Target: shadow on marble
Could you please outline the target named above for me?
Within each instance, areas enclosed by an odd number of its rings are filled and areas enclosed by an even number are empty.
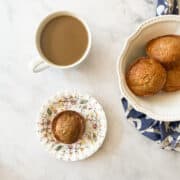
[[[3,180],[10,180],[14,179],[23,180],[26,178],[21,175],[11,167],[7,165],[3,164],[0,162],[0,179]]]

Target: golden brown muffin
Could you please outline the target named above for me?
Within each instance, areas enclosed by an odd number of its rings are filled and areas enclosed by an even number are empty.
[[[83,134],[85,129],[85,119],[78,113],[74,111],[63,111],[54,118],[52,125],[52,130],[55,138],[59,141],[66,144],[71,144],[75,142],[82,137]]]
[[[173,67],[173,68],[168,70],[167,73],[167,79],[165,84],[163,90],[167,92],[171,92],[175,91],[180,90],[180,66],[175,66],[177,67]]]
[[[165,35],[167,36],[162,36],[152,40],[147,44],[146,48],[146,52],[148,56],[159,61],[164,65],[166,65],[172,62],[176,61],[180,59],[180,36],[176,35]]]
[[[126,75],[127,84],[134,94],[138,95],[139,96],[145,96],[152,95],[160,91],[163,87],[166,81],[166,77],[167,75],[166,71],[162,65],[157,61],[153,59],[146,57],[141,57],[133,64],[131,66]]]

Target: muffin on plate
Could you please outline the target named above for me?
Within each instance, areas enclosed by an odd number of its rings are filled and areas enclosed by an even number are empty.
[[[166,65],[170,63],[174,62],[180,59],[180,36],[176,35],[165,35],[167,36],[163,36],[150,40],[152,41],[149,41],[146,47],[146,52],[148,56],[152,58],[157,60],[164,65]]]
[[[151,58],[147,57],[142,57],[138,59],[137,59],[135,63],[131,65],[129,70],[127,71],[126,78],[127,84],[133,93],[139,96],[144,96],[153,95],[160,91],[163,87],[166,81],[167,74],[166,71],[162,65],[157,61]]]
[[[52,131],[56,140],[58,141],[66,144],[70,144],[74,143],[81,138],[84,132],[85,128],[85,119],[78,113],[77,112],[68,110],[69,111],[64,111],[57,115],[54,119],[52,123]]]

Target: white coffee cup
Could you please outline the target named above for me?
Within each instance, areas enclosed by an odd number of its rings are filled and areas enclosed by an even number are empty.
[[[41,59],[37,61],[35,61],[32,65],[32,71],[35,73],[40,72],[44,70],[49,67],[55,67],[61,69],[67,69],[72,68],[78,65],[85,60],[87,56],[89,53],[91,46],[92,41],[91,37],[91,33],[88,26],[84,20],[73,13],[66,11],[60,11],[49,15],[41,22],[37,30],[36,35],[36,46],[39,53]],[[42,51],[40,46],[40,42],[41,34],[43,30],[47,23],[51,21],[53,19],[60,16],[64,16],[64,15],[73,17],[79,20],[84,26],[87,32],[88,38],[88,44],[86,49],[82,57],[76,61],[76,62],[69,65],[59,65],[55,64],[46,57],[45,56]]]

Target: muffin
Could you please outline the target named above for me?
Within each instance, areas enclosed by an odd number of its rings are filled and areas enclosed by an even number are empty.
[[[142,57],[138,59],[137,60],[134,64],[132,64],[130,68],[127,72],[126,77],[127,84],[133,93],[138,96],[144,96],[153,95],[160,91],[163,87],[166,81],[166,77],[167,75],[166,71],[162,65],[157,61],[151,58],[146,57]]]
[[[163,90],[167,92],[171,92],[175,91],[180,90],[180,66],[172,66],[172,68],[168,70],[167,71],[167,79],[165,84]]]
[[[63,111],[54,118],[52,125],[52,131],[56,140],[63,143],[67,144],[71,144],[76,142],[77,140],[81,138],[84,132],[85,128],[85,119],[78,113],[74,111]]]
[[[166,65],[170,63],[174,62],[180,59],[180,36],[176,35],[165,35],[167,36],[162,36],[152,40],[147,44],[146,48],[146,52],[148,56],[152,58],[157,60],[164,65]]]

